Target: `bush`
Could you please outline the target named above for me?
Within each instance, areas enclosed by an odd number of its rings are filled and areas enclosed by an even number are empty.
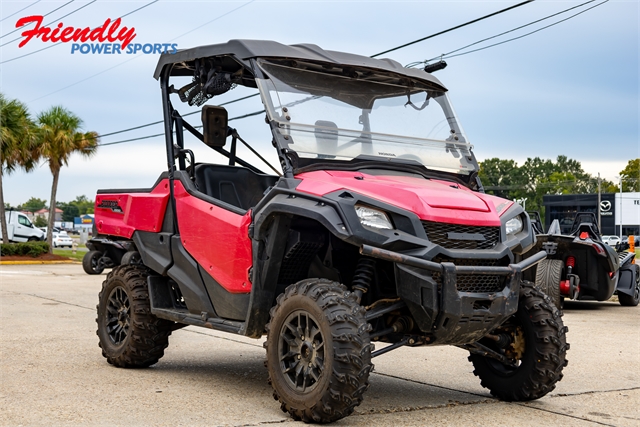
[[[30,256],[35,257],[49,252],[49,247],[48,243],[39,241],[37,242],[16,243],[0,244],[0,256],[10,256],[14,255],[19,256]]]

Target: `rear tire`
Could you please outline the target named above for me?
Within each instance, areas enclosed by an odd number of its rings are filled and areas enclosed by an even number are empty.
[[[536,274],[535,285],[545,293],[548,295],[554,305],[560,310],[562,309],[562,299],[560,293],[560,283],[562,276],[564,265],[561,260],[551,260],[545,259],[538,264]]]
[[[506,356],[518,363],[516,368],[509,367],[494,359],[474,354],[469,355],[469,359],[474,365],[474,374],[480,378],[482,386],[490,390],[491,394],[504,401],[526,401],[540,398],[553,390],[556,383],[562,379],[562,370],[567,365],[566,352],[570,347],[566,342],[566,333],[569,329],[564,326],[561,318],[562,313],[552,305],[550,299],[530,282],[523,282],[521,287],[518,310],[510,319],[492,333],[496,335],[513,333],[510,346],[504,348]],[[495,341],[485,338],[479,342],[499,352]]]
[[[638,306],[640,299],[640,271],[636,271],[636,280],[634,290],[634,295],[632,296],[619,292],[618,293],[618,298],[620,305],[625,306]]]
[[[102,286],[97,307],[97,333],[102,354],[109,363],[118,367],[129,368],[147,367],[156,363],[164,354],[164,350],[168,345],[168,338],[172,330],[173,322],[158,318],[151,313],[147,281],[148,271],[145,267],[135,266],[117,266],[108,275]]]
[[[128,251],[122,256],[121,261],[121,265],[136,265],[140,263],[141,261],[141,257],[139,252],[137,251]]]
[[[99,259],[103,256],[102,252],[98,251],[89,251],[84,255],[82,263],[83,269],[86,273],[90,275],[101,274],[104,268],[99,265]]]
[[[265,344],[267,355],[266,365],[269,372],[269,382],[274,390],[274,398],[280,401],[282,410],[289,413],[294,419],[306,422],[329,423],[347,416],[362,402],[363,394],[368,388],[368,378],[373,366],[371,362],[370,326],[363,317],[365,311],[343,285],[324,279],[306,279],[290,286],[278,297],[276,306],[271,309],[271,321],[267,326],[267,340]]]

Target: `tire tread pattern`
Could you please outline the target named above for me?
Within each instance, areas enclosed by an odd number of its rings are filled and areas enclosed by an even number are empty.
[[[158,362],[168,345],[168,338],[172,331],[173,322],[158,318],[151,313],[150,303],[147,282],[148,268],[134,265],[116,266],[108,275],[103,283],[99,298],[97,323],[98,327],[97,334],[100,339],[99,344],[103,355],[109,363],[115,366],[125,368],[137,368],[150,366]],[[110,344],[102,342],[109,339],[101,334],[101,326],[100,319],[103,314],[100,307],[104,299],[109,297],[107,291],[113,281],[119,281],[128,292],[130,303],[130,326],[129,333],[123,348],[115,351]]]
[[[539,263],[537,267],[535,283],[537,287],[547,294],[553,303],[558,309],[562,309],[562,299],[560,293],[560,283],[564,266],[562,261],[553,259],[551,260],[545,259]]]
[[[368,377],[373,368],[371,361],[371,351],[373,346],[370,342],[369,335],[371,327],[364,319],[365,310],[356,301],[355,295],[349,292],[344,285],[324,279],[306,279],[288,287],[285,292],[277,297],[277,304],[270,310],[271,320],[266,326],[267,336],[265,348],[270,348],[270,340],[277,340],[277,334],[271,334],[271,327],[274,317],[279,316],[282,304],[288,299],[298,295],[304,295],[314,300],[319,307],[323,310],[332,332],[332,337],[325,337],[325,346],[333,350],[333,370],[326,393],[309,408],[296,407],[284,401],[274,386],[274,398],[281,403],[281,409],[292,416],[297,421],[321,423],[329,423],[350,415],[363,399],[363,394],[369,388]],[[265,365],[269,370],[269,384],[274,385],[271,369],[280,369],[279,366],[270,367],[268,357]]]
[[[526,401],[541,398],[553,390],[557,382],[563,378],[562,370],[568,363],[566,353],[570,346],[566,341],[566,333],[568,329],[562,322],[562,312],[553,305],[550,298],[531,283],[523,280],[521,287],[518,311],[524,310],[533,325],[535,338],[534,343],[526,342],[526,346],[534,345],[535,353],[532,364],[524,374],[521,381],[511,382],[493,375],[487,368],[486,359],[482,356],[470,354],[469,359],[474,365],[474,374],[480,378],[482,387],[488,388],[492,395],[504,401]]]

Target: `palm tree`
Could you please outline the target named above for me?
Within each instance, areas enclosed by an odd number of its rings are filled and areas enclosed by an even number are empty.
[[[38,154],[35,149],[36,133],[35,125],[30,118],[26,106],[17,100],[9,100],[0,92],[0,220],[3,243],[9,243],[5,213],[5,206],[2,185],[2,178],[4,173],[9,174],[17,168],[23,168],[29,172],[37,164]]]
[[[50,201],[47,235],[46,237],[51,251],[52,243],[52,231],[55,219],[56,195],[60,171],[63,165],[67,165],[72,154],[78,153],[86,157],[92,156],[97,150],[98,136],[97,132],[88,132],[84,133],[79,130],[82,125],[82,120],[77,116],[61,106],[54,106],[38,115],[37,120],[39,126],[38,153],[47,160],[53,179]]]

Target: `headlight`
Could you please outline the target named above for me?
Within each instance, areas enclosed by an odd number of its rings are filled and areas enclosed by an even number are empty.
[[[507,235],[509,235],[517,233],[523,230],[523,223],[519,215],[506,222],[506,231]]]
[[[389,219],[385,213],[379,210],[367,207],[360,205],[355,206],[356,213],[362,225],[368,227],[376,229],[394,229]]]

